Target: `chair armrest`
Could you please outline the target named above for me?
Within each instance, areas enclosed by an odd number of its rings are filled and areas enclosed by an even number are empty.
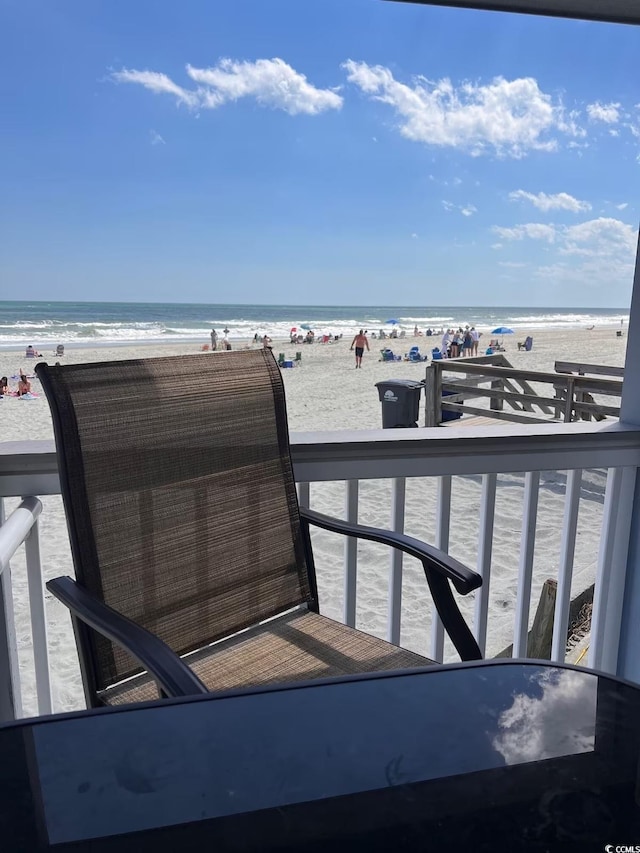
[[[448,582],[450,579],[458,592],[466,594],[482,586],[481,576],[444,552],[405,534],[343,521],[302,507],[300,513],[303,524],[313,524],[327,530],[392,546],[420,560],[422,564],[438,615],[462,660],[482,660],[482,653],[476,640],[463,617]]]
[[[170,647],[146,629],[121,614],[101,601],[69,577],[58,577],[47,582],[46,586],[51,593],[70,609],[72,614],[93,629],[125,650],[141,664],[156,681],[161,689],[169,697],[209,693],[205,686],[195,674]]]
[[[420,560],[424,564],[426,560],[432,568],[449,579],[460,594],[465,595],[481,586],[482,582],[481,576],[445,552],[406,534],[349,522],[319,513],[302,507],[300,513],[302,518],[319,527],[342,534],[389,545]]]

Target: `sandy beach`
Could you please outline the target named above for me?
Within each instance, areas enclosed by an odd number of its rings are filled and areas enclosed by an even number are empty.
[[[379,348],[386,344],[402,355],[415,343],[427,353],[438,339],[408,336],[403,341],[370,341],[371,352],[365,353],[362,370],[356,370],[348,338],[330,344],[296,345],[274,340],[273,351],[290,357],[300,350],[303,361],[294,369],[283,371],[291,431],[377,428],[382,424],[376,382],[388,378],[424,378],[424,364],[379,361]],[[523,476],[504,474],[498,479],[487,654],[492,655],[511,642],[522,509]],[[514,367],[552,371],[555,360],[580,361],[622,366],[625,358],[626,333],[619,339],[615,327],[546,331],[521,329],[505,339],[505,354]],[[542,583],[557,572],[566,475],[562,472],[545,472],[541,480],[532,599],[534,610]],[[56,711],[84,706],[70,621],[63,607],[47,595],[48,618]],[[577,594],[594,581],[605,481],[604,471],[584,471],[572,595]],[[384,637],[386,628],[389,551],[365,542],[359,546],[358,627]],[[455,477],[452,498],[451,553],[470,564],[475,565],[479,517],[480,477]],[[0,441],[52,438],[52,426],[47,403],[35,378],[32,382],[35,399],[25,400],[7,397],[0,401]],[[419,563],[405,561],[402,645],[428,654],[430,603]],[[342,609],[342,567],[343,545],[341,538],[320,532],[314,535],[322,612],[339,619]],[[44,497],[41,524],[42,559],[46,577],[73,573],[60,497]],[[406,531],[430,541],[434,538],[436,482],[429,478],[408,480]],[[66,363],[161,356],[199,351],[200,347],[192,343],[67,349],[62,361]],[[365,481],[360,488],[360,521],[388,527],[390,516],[390,483],[383,481]],[[23,557],[18,555],[13,564],[15,595],[21,663],[31,670],[28,601]],[[344,488],[342,483],[312,484],[312,506],[338,516],[343,513]],[[32,374],[33,360],[26,361],[22,349],[0,351],[0,376],[16,376],[21,368]],[[34,711],[34,686],[28,678],[23,700],[27,710]],[[535,337],[532,352],[519,352],[516,343],[530,333]],[[464,612],[470,617],[474,604],[470,597],[464,600]],[[247,346],[250,342],[233,342],[234,350]],[[51,362],[58,360],[51,351],[42,353]],[[17,501],[6,501],[9,513]]]

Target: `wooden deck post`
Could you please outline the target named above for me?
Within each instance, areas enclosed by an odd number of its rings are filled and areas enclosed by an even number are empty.
[[[442,417],[442,374],[440,361],[434,361],[426,368],[425,395],[425,427],[436,427],[441,423]]]
[[[492,397],[490,400],[490,409],[496,411],[502,411],[504,407],[504,401],[502,398],[498,398]],[[491,381],[491,389],[504,390],[505,386],[504,384],[504,380],[500,379]]]
[[[574,390],[575,384],[572,377],[567,377],[567,383],[564,413],[564,422],[568,423],[572,422],[573,414]]]
[[[526,658],[551,659],[551,654],[557,587],[557,581],[553,579],[547,579],[543,585],[538,606],[534,618],[533,625],[528,633]],[[512,644],[499,653],[496,657],[512,657],[513,646]]]

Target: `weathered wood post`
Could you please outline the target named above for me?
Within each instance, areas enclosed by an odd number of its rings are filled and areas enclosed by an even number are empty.
[[[503,398],[499,398],[492,397],[490,400],[490,409],[496,411],[502,411],[504,408],[504,402]],[[504,390],[505,387],[503,379],[497,379],[491,381],[491,389]]]
[[[442,419],[442,382],[441,361],[434,361],[426,368],[425,389],[425,427],[434,427],[439,425]]]
[[[574,393],[575,385],[575,381],[573,377],[568,377],[567,382],[566,395],[564,413],[564,422],[568,423],[572,422],[573,414]]]
[[[526,658],[547,659],[551,658],[555,605],[557,594],[557,581],[553,579],[548,579],[544,582],[541,592],[540,598],[531,629],[528,633]],[[513,646],[512,644],[496,655],[497,658],[512,657]]]

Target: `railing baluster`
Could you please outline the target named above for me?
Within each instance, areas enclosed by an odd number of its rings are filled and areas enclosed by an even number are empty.
[[[539,472],[527,472],[525,476],[524,489],[523,516],[520,551],[513,647],[513,657],[526,657],[528,641],[528,627],[530,607],[533,565],[540,477]]]
[[[448,553],[449,545],[451,501],[452,479],[451,475],[445,475],[438,478],[438,484],[435,546]],[[430,657],[437,662],[442,663],[444,656],[444,628],[434,603],[432,609],[432,616],[430,650]]]
[[[345,567],[344,584],[344,612],[343,617],[346,625],[355,627],[356,621],[357,579],[357,541],[355,537],[347,536],[344,542],[344,563]],[[346,484],[345,497],[345,510],[347,521],[357,523],[358,517],[359,480],[347,480]]]
[[[487,628],[487,622],[489,598],[493,535],[497,478],[496,474],[484,474],[482,478],[482,492],[480,514],[480,526],[478,550],[477,570],[483,579],[481,588],[476,593],[474,616],[474,633],[482,654],[485,655]]]
[[[310,506],[310,482],[300,482],[297,485],[298,495],[298,499],[300,507],[309,508]]]
[[[610,468],[608,472],[595,588],[588,661],[590,667],[615,674],[617,669],[620,634],[633,501],[637,472],[636,468]]]
[[[401,632],[402,583],[403,553],[393,548],[391,555],[389,578],[389,604],[387,637],[390,642],[399,645]],[[392,530],[403,533],[404,527],[406,483],[405,478],[393,478],[392,483]]]
[[[21,689],[17,648],[17,635],[15,623],[10,563],[8,561],[4,570],[0,572],[0,721],[8,721],[22,716],[23,712],[22,708]],[[5,523],[4,499],[0,496],[0,528]]]
[[[582,469],[575,469],[568,472],[564,510],[558,583],[556,602],[554,613],[554,626],[552,642],[551,660],[555,662],[564,662],[566,651],[570,598],[579,505],[582,479]]]
[[[52,701],[47,632],[43,579],[40,555],[39,534],[39,527],[37,518],[25,540],[26,563],[31,617],[33,649],[35,667],[36,685],[39,714],[52,714]]]

